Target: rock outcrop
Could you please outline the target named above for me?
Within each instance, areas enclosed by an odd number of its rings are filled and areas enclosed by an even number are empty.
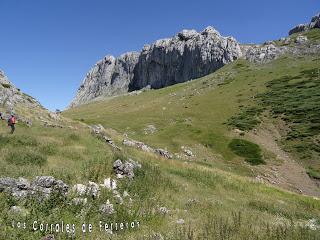
[[[145,88],[151,88],[156,89],[198,78],[213,72],[225,65],[241,57],[242,53],[238,42],[233,37],[224,37],[212,27],[208,27],[200,33],[194,30],[184,30],[171,38],[159,40],[150,45],[145,45],[140,53],[134,52],[127,53],[122,55],[118,58],[111,56],[107,56],[96,64],[90,71],[85,78],[78,91],[76,96],[70,105],[72,107],[86,103],[100,96],[113,96]]]
[[[16,179],[7,177],[5,178],[0,178],[0,192],[4,192],[10,195],[14,198],[18,200],[25,199],[32,196],[36,196],[40,200],[44,199],[49,197],[51,193],[55,192],[59,193],[64,197],[67,193],[69,187],[62,180],[58,180],[51,176],[38,176],[31,182],[24,178],[20,178]]]
[[[32,109],[43,109],[43,108],[37,100],[30,96],[26,94],[21,92],[17,87],[15,87],[13,83],[9,81],[9,80],[5,74],[1,69],[0,71],[0,105],[8,112],[14,112],[16,104],[17,105],[24,106],[25,108]]]
[[[241,46],[242,51],[245,58],[246,59],[251,62],[260,63],[264,63],[275,59],[280,56],[285,52],[285,48],[283,47],[278,47],[276,46],[272,43],[266,43],[262,45],[245,45]]]
[[[320,28],[320,13],[313,17],[312,18],[310,23],[300,24],[296,26],[292,29],[289,31],[289,35],[293,35],[291,34],[307,31],[316,28]]]

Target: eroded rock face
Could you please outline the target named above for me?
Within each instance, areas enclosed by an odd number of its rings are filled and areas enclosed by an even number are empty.
[[[278,47],[273,44],[268,42],[269,43],[267,43],[263,45],[242,46],[243,53],[245,57],[245,59],[249,60],[250,62],[263,63],[273,60],[277,58],[282,55],[285,51],[285,48],[281,47]]]
[[[128,87],[131,80],[133,76],[133,72],[134,68],[138,61],[139,53],[135,52],[130,52],[124,54],[117,58],[109,55],[105,57],[101,60],[96,63],[94,67],[90,70],[80,86],[76,95],[70,106],[71,107],[85,103],[97,97],[102,96],[112,96],[122,94],[128,92]]]
[[[172,38],[159,40],[151,45],[146,45],[139,56],[139,60],[134,72],[134,76],[129,86],[129,90],[137,90],[149,86],[154,89],[156,89],[198,78],[213,72],[228,63],[238,59],[241,55],[241,51],[238,43],[233,37],[223,37],[213,27],[209,27],[199,33],[194,30],[184,30]]]
[[[313,17],[312,18],[310,23],[300,24],[296,26],[292,29],[289,31],[289,35],[293,35],[291,34],[302,32],[316,28],[320,28],[320,13]]]
[[[113,96],[125,93],[131,91],[146,88],[151,88],[156,89],[198,78],[213,72],[226,64],[239,58],[242,54],[239,44],[234,38],[221,36],[214,28],[210,27],[200,32],[193,30],[184,30],[177,34],[171,38],[159,40],[150,45],[145,45],[140,53],[134,52],[130,52],[122,55],[118,58],[111,56],[107,56],[96,64],[87,75],[79,89],[75,98],[69,106],[72,107],[85,103],[100,96]]]
[[[37,100],[32,97],[21,92],[8,78],[2,70],[0,70],[0,104],[6,106],[8,112],[10,112],[14,111],[14,107],[19,104],[19,106],[24,106],[27,108],[39,108],[43,109],[43,108]]]

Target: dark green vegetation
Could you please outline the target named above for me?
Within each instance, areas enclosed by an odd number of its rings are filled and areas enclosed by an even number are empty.
[[[315,160],[320,158],[320,93],[320,59],[315,58],[309,66],[299,70],[299,68],[290,71],[286,74],[265,83],[266,91],[260,93],[255,96],[253,106],[242,110],[239,114],[233,116],[228,120],[228,124],[233,127],[243,130],[250,130],[259,126],[263,112],[269,112],[272,117],[285,122],[287,130],[283,134],[283,144],[286,150],[295,154],[306,163],[307,168],[312,167],[314,168],[312,172],[320,174],[320,162]]]
[[[5,88],[11,88],[11,85],[10,84],[6,84],[2,83],[1,85]]]
[[[236,154],[240,156],[245,158],[246,161],[253,165],[256,165],[264,163],[263,156],[262,158],[261,151],[259,145],[253,143],[246,140],[240,139],[233,139],[229,144],[230,149]]]

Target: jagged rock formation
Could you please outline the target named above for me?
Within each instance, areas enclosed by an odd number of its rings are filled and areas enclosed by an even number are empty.
[[[320,13],[313,17],[312,18],[310,23],[300,24],[296,26],[292,29],[289,31],[289,35],[291,35],[295,33],[307,31],[316,28],[320,28]]]
[[[148,87],[156,89],[198,78],[204,76],[241,57],[242,53],[239,44],[234,38],[221,36],[213,27],[208,27],[199,33],[194,30],[184,30],[171,38],[159,40],[150,45],[145,45],[141,53],[133,52],[124,54],[117,58],[109,56],[100,61],[90,70],[79,89],[75,98],[69,106],[72,107],[85,103],[100,96],[113,96]]]
[[[244,58],[251,62],[260,63],[264,63],[272,60],[275,59],[284,53],[286,49],[283,47],[281,48],[276,46],[272,43],[266,42],[268,43],[266,43],[262,45],[250,45],[252,46],[245,45],[241,46],[242,51],[243,51]]]

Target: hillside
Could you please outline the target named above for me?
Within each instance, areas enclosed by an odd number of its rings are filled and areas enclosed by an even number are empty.
[[[0,126],[0,239],[129,239],[172,240],[183,239],[274,240],[320,240],[320,165],[319,161],[320,135],[319,127],[320,77],[320,29],[308,29],[308,31],[294,33],[287,38],[255,45],[238,45],[242,56],[222,65],[212,73],[199,78],[158,89],[140,89],[118,96],[100,96],[78,106],[57,114],[47,111],[34,98],[22,93],[1,73],[0,96],[13,102],[2,101],[3,112],[9,113],[13,110],[18,116],[17,131],[11,136],[4,121]],[[111,59],[116,66],[122,59]],[[90,233],[89,223],[93,229]]]
[[[229,209],[236,212],[240,210],[242,217],[260,220],[266,220],[275,227],[283,218],[293,219],[280,211],[284,206],[280,207],[283,202],[287,204],[301,195],[320,196],[318,178],[320,170],[318,144],[319,133],[317,129],[319,101],[319,44],[320,32],[316,29],[299,35],[293,35],[287,40],[274,41],[275,46],[284,46],[290,49],[275,60],[259,63],[241,59],[225,66],[214,73],[199,79],[157,90],[136,91],[128,95],[102,99],[64,112],[64,116],[89,124],[100,124],[109,129],[108,133],[118,138],[120,145],[123,139],[134,139],[145,143],[154,148],[167,149],[173,156],[173,160],[156,160],[162,172],[174,181],[181,181],[177,191],[174,195],[165,195],[170,188],[169,183],[160,196],[155,194],[156,197],[168,199],[172,204],[184,185],[184,198],[178,197],[182,202],[194,198],[204,198],[205,205],[197,209],[203,218],[204,212],[219,216],[228,214],[217,211],[217,199],[222,209]],[[243,229],[239,232],[230,235],[230,239],[247,239],[250,234]],[[298,236],[281,236],[285,239],[309,239],[308,233]],[[255,234],[251,239],[276,239],[275,235],[271,237],[264,236],[264,231],[260,230],[260,238]],[[208,239],[222,239],[215,229]],[[316,206],[311,211],[313,216],[319,221],[319,212]],[[277,198],[277,193],[283,196],[289,194],[293,199],[281,200]],[[240,185],[229,188],[225,183],[228,179]],[[303,197],[317,205],[320,200],[310,197]],[[248,190],[256,185],[270,190]],[[196,227],[194,238],[199,240],[200,228]],[[224,180],[211,180],[218,172]],[[308,41],[303,43],[296,41],[306,35]],[[153,165],[153,157],[148,155],[146,162]],[[197,226],[197,218],[192,215],[192,226]],[[186,209],[184,220],[193,211]],[[302,221],[301,217],[295,216],[295,223]],[[209,206],[211,201],[216,202],[213,210]],[[298,210],[303,205],[297,204],[294,209]],[[286,189],[299,195],[290,193],[280,189]],[[186,239],[182,235],[176,239]],[[229,199],[233,203],[228,206]],[[198,186],[195,191],[193,184]],[[219,224],[213,220],[212,224]]]

